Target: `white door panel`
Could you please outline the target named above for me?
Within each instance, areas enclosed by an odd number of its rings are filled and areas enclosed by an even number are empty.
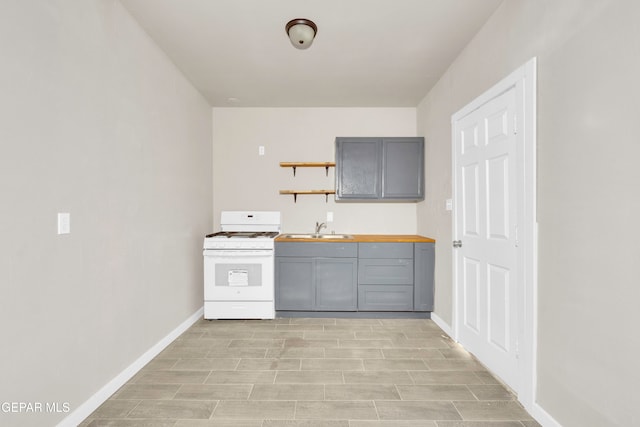
[[[498,347],[498,351],[509,352],[511,348],[510,331],[510,312],[504,308],[510,307],[510,271],[499,266],[489,265],[488,268],[488,281],[487,279],[489,324],[487,329],[488,333],[488,341]]]
[[[464,289],[464,310],[463,314],[464,318],[464,325],[471,331],[479,335],[480,329],[480,320],[479,316],[480,312],[479,307],[479,285],[480,281],[479,277],[480,269],[480,264],[478,260],[474,260],[466,257],[463,261],[463,271],[464,279],[463,283]]]
[[[495,143],[501,139],[505,139],[508,138],[508,132],[509,126],[508,122],[509,112],[508,108],[501,108],[486,117],[486,121],[488,145]]]
[[[462,170],[464,186],[462,199],[463,228],[462,228],[464,236],[471,236],[478,237],[480,227],[479,220],[480,216],[479,211],[478,191],[479,179],[479,168],[477,163],[473,164],[465,165]]]
[[[506,154],[499,157],[487,160],[487,190],[488,210],[487,214],[488,220],[488,227],[487,238],[492,239],[509,240],[509,225],[510,221],[509,202],[509,158]]]
[[[461,150],[461,154],[466,154],[472,150],[477,149],[478,145],[478,128],[475,123],[471,123],[469,127],[461,130],[460,134],[461,140],[461,144],[460,146]]]

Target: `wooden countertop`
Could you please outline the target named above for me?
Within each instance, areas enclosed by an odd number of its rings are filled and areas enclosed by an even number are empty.
[[[277,242],[323,242],[362,243],[435,243],[434,239],[418,235],[406,235],[384,234],[348,234],[354,237],[351,239],[328,239],[306,238],[287,238],[279,235],[275,240]],[[282,233],[285,234],[296,234],[294,233]]]

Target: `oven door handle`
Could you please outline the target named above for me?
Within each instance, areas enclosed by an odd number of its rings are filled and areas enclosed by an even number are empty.
[[[269,250],[262,251],[240,250],[241,251],[233,250],[209,250],[205,249],[202,254],[206,257],[225,258],[252,257],[250,258],[263,257],[269,257],[273,255],[273,251]]]

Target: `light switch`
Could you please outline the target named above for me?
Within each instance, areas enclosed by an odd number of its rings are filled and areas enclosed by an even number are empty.
[[[70,232],[70,213],[58,213],[57,222],[58,234],[69,234]]]
[[[259,146],[259,154],[260,156],[264,156],[265,154],[265,147],[263,146]]]
[[[446,211],[452,211],[452,199],[446,199],[445,207]]]

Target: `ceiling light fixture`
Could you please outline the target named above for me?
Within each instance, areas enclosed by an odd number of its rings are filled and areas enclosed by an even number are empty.
[[[307,49],[312,43],[317,33],[317,27],[315,23],[307,19],[298,18],[290,21],[286,24],[285,28],[287,35],[288,35],[293,46],[298,49]]]

